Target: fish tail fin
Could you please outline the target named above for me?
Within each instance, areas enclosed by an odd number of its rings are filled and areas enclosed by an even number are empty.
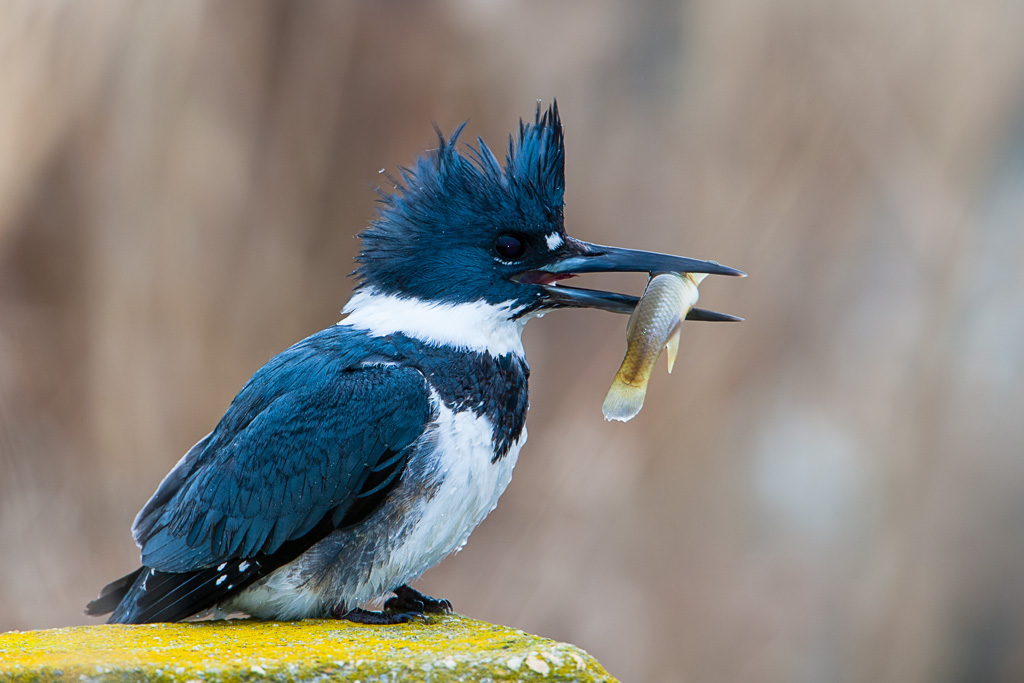
[[[643,406],[646,392],[646,386],[637,386],[629,384],[616,377],[602,405],[603,416],[609,421],[615,420],[624,422],[628,421],[637,415]]]
[[[666,341],[665,348],[668,372],[670,375],[672,372],[677,355],[679,346],[680,332],[680,325],[677,325]]]

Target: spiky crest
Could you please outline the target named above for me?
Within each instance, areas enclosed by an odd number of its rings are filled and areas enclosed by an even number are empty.
[[[458,142],[466,124],[461,124],[447,139],[437,127],[438,147],[421,155],[411,168],[401,167],[399,180],[389,175],[395,191],[382,194],[377,218],[362,234],[362,250],[356,275],[365,283],[375,269],[402,263],[401,257],[414,257],[409,250],[423,247],[424,238],[436,237],[440,246],[456,244],[462,236],[470,238],[475,231],[505,225],[512,229],[549,232],[554,224],[561,230],[564,189],[564,138],[557,103],[542,111],[539,101],[533,123],[520,122],[518,136],[510,136],[504,166],[480,137],[476,146],[466,145],[467,154],[459,153]]]

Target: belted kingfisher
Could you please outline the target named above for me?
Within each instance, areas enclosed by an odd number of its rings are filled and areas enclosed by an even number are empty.
[[[93,616],[112,612],[110,623],[168,622],[203,614],[246,613],[256,618],[282,620],[332,616],[364,623],[399,623],[425,613],[451,610],[450,602],[423,595],[408,585],[465,543],[472,530],[497,506],[526,438],[528,368],[520,336],[529,318],[560,307],[588,307],[629,314],[637,297],[555,284],[580,273],[619,271],[672,271],[734,275],[742,272],[708,261],[590,244],[567,236],[563,226],[564,144],[557,103],[542,113],[539,103],[533,124],[521,123],[502,165],[482,140],[460,152],[456,145],[464,123],[448,139],[438,131],[439,145],[401,172],[393,193],[383,194],[377,218],[362,234],[355,292],[343,309],[344,319],[275,356],[244,385],[214,429],[183,456],[136,517],[131,531],[141,550],[141,568],[107,585],[85,611]],[[694,308],[689,319],[730,321],[734,317]],[[393,593],[379,612],[360,606]]]

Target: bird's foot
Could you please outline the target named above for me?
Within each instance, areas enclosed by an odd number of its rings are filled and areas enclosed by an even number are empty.
[[[350,621],[355,623],[375,625],[391,625],[410,622],[415,619],[423,620],[424,618],[421,612],[409,611],[403,611],[399,612],[393,611],[381,612],[368,610],[360,608],[356,608],[345,612],[340,610],[332,611],[332,616]]]
[[[402,585],[394,590],[395,596],[385,601],[384,610],[402,613],[447,613],[452,611],[452,605],[448,600],[432,598],[406,585]]]

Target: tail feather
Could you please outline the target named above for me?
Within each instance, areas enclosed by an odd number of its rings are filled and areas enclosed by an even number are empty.
[[[218,565],[187,572],[165,572],[145,566],[109,585],[97,600],[90,604],[88,614],[101,614],[114,610],[107,623],[135,623],[174,622],[183,620],[214,607],[232,595],[241,591],[275,569],[292,561],[336,527],[331,511],[305,536],[285,543],[272,555],[259,554],[247,559],[230,559]],[[373,493],[372,498],[385,495],[395,484],[395,478],[382,489]],[[339,523],[344,527],[350,518],[347,514]],[[361,509],[352,511],[362,514]]]
[[[98,616],[112,612],[130,591],[133,585],[146,567],[140,567],[139,569],[108,584],[102,589],[100,595],[86,606],[85,613],[91,616]]]
[[[171,573],[143,567],[132,575],[136,578],[113,610],[107,623],[145,623],[181,621],[213,607],[230,595],[246,587],[268,572],[268,568],[256,559],[224,563],[218,567],[182,573]]]

